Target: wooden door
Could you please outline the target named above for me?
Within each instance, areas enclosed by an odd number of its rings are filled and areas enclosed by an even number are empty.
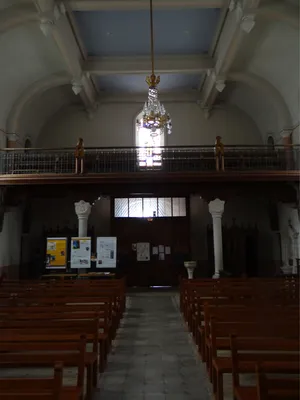
[[[115,218],[113,222],[113,233],[118,239],[118,258],[120,269],[127,277],[127,282],[129,286],[178,286],[179,276],[185,274],[183,262],[189,258],[189,226],[187,217],[171,217],[169,218],[154,218],[149,220],[145,218]],[[137,254],[134,244],[141,243],[150,243],[150,261],[137,261]],[[159,255],[163,245],[163,256]],[[153,254],[156,247],[158,251],[158,254]]]

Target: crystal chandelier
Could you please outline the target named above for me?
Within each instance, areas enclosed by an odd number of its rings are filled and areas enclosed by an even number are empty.
[[[170,116],[166,111],[164,107],[158,99],[158,91],[157,87],[160,81],[160,76],[156,76],[154,70],[154,45],[153,22],[153,11],[152,0],[150,0],[150,18],[151,40],[151,52],[152,74],[145,79],[149,87],[148,92],[148,99],[145,103],[143,110],[143,127],[151,130],[151,135],[154,136],[166,133],[171,134],[172,128],[172,124]]]

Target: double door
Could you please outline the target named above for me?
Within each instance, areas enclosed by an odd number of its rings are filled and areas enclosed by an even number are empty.
[[[168,218],[155,218],[151,219],[141,218],[115,218],[113,222],[113,228],[114,234],[118,239],[118,264],[123,274],[127,275],[127,282],[129,286],[140,286],[144,287],[155,286],[177,286],[179,281],[179,277],[185,273],[183,264],[185,260],[189,259],[189,226],[187,217],[172,217]],[[138,243],[146,244],[144,246]]]

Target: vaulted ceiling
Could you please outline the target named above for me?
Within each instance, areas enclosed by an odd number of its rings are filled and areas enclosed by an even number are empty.
[[[0,0],[0,91],[6,95],[0,99],[0,127],[9,132],[20,132],[24,127],[25,120],[29,123],[29,110],[38,105],[40,99],[47,103],[56,102],[55,107],[48,106],[48,110],[55,110],[69,102],[83,103],[85,109],[92,113],[100,102],[124,96],[145,100],[147,89],[145,78],[151,72],[149,0]],[[161,75],[160,96],[173,101],[185,99],[197,102],[205,113],[210,111],[219,100],[230,102],[230,97],[255,120],[262,119],[256,109],[262,109],[266,103],[274,109],[279,121],[277,126],[294,126],[299,119],[296,83],[299,75],[299,0],[154,0],[155,71]],[[49,117],[47,113],[41,120]]]

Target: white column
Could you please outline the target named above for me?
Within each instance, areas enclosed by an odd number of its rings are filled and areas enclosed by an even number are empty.
[[[0,268],[2,272],[6,272],[8,279],[19,279],[19,273],[21,250],[22,222],[22,210],[18,207],[6,207],[6,211],[5,211],[2,229],[0,233]]]
[[[86,237],[87,235],[88,223],[88,219],[91,212],[91,207],[90,203],[80,200],[79,202],[75,203],[75,211],[77,215],[78,219],[78,237]]]
[[[221,269],[223,271],[223,258],[222,235],[222,217],[224,210],[224,206],[225,202],[217,198],[208,204],[209,208],[209,212],[211,213],[213,222],[213,232],[214,252],[215,268],[215,272],[212,278],[219,278]]]

